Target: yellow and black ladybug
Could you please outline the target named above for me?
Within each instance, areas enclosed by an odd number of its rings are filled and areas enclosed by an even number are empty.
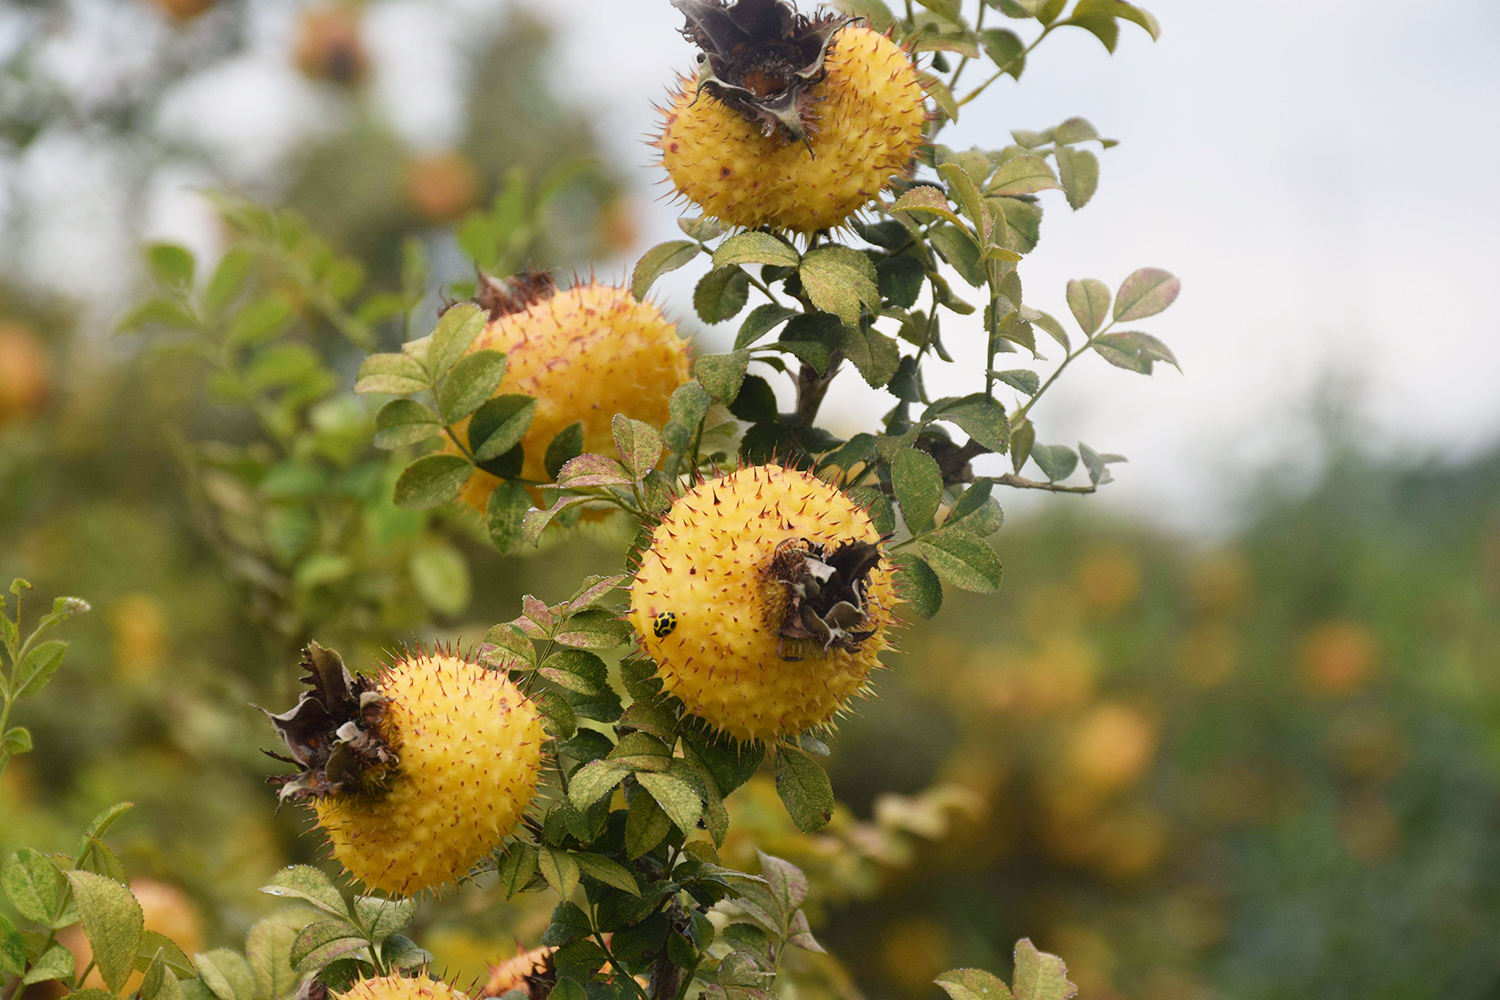
[[[654,616],[652,627],[654,635],[658,638],[664,638],[672,633],[678,623],[674,612],[665,612]]]

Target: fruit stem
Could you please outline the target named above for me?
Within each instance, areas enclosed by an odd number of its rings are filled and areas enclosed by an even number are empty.
[[[820,376],[812,366],[804,362],[801,366],[797,380],[797,398],[796,415],[808,427],[812,426],[830,385],[837,373],[843,360],[840,351],[833,351],[826,373]]]

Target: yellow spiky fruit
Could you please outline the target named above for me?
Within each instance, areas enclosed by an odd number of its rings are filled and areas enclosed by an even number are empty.
[[[545,482],[545,453],[553,437],[576,422],[583,425],[583,452],[609,452],[613,449],[611,423],[616,412],[660,427],[670,418],[669,398],[689,377],[688,346],[654,304],[637,300],[629,289],[590,282],[543,298],[523,310],[491,320],[469,350],[498,350],[508,354],[508,367],[496,394],[526,394],[538,399],[535,415],[521,443],[525,454],[521,477]],[[477,469],[463,491],[463,500],[482,512],[499,479]]]
[[[360,980],[344,992],[335,994],[338,1000],[467,1000],[465,994],[456,990],[446,982],[424,978],[410,978],[395,975]]]
[[[315,809],[337,861],[368,886],[404,896],[460,879],[515,828],[535,794],[541,765],[544,735],[538,711],[508,677],[453,655],[417,653],[407,655],[377,678],[374,691],[385,703],[377,731],[400,763],[382,794],[341,792],[317,799]]]
[[[762,741],[830,725],[836,714],[860,691],[889,641],[897,599],[891,562],[879,549],[881,538],[864,509],[846,495],[809,473],[773,465],[746,468],[700,485],[679,498],[657,526],[632,586],[630,618],[667,689],[693,713],[736,739]],[[875,548],[875,557],[861,580],[865,638],[843,645],[786,637],[791,586],[779,576],[778,559],[791,548],[828,549],[856,544]]]
[[[698,88],[694,77],[681,79],[657,144],[676,191],[710,215],[730,225],[751,228],[764,226],[804,234],[840,226],[888,185],[893,175],[907,174],[923,141],[926,114],[920,82],[908,54],[889,38],[864,26],[848,26],[838,33],[825,62],[827,77],[811,90],[813,119],[806,145],[778,131],[765,136],[763,128]]]

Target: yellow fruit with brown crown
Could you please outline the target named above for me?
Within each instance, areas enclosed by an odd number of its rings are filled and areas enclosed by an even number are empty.
[[[925,139],[926,110],[920,79],[908,53],[889,37],[833,14],[809,18],[778,0],[672,0],[688,19],[684,34],[701,49],[698,74],[680,79],[656,143],[677,193],[723,223],[748,228],[767,227],[806,235],[839,226],[867,205],[897,176],[907,176]]]
[[[408,896],[462,879],[518,826],[535,794],[542,764],[544,735],[538,711],[510,679],[451,652],[406,652],[376,677],[352,676],[336,653],[312,643],[302,659],[310,688],[291,711],[270,717],[286,743],[300,773],[278,779],[282,801],[310,801],[338,862],[369,887]]]
[[[738,740],[764,741],[830,726],[838,713],[863,689],[881,651],[889,648],[897,599],[892,564],[884,552],[881,537],[863,508],[848,496],[809,473],[772,464],[745,468],[701,484],[679,498],[656,526],[631,588],[630,618],[667,691],[682,701],[688,711]]]

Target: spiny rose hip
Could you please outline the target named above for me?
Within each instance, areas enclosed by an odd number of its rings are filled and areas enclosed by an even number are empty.
[[[446,982],[424,978],[410,978],[395,975],[384,977],[364,979],[353,984],[348,990],[334,995],[340,1000],[467,1000],[465,994],[455,990]]]
[[[673,0],[689,19],[684,33],[703,50],[698,75],[681,79],[656,145],[677,192],[722,222],[747,228],[768,227],[806,234],[839,226],[868,203],[897,175],[907,174],[924,139],[926,112],[919,78],[908,54],[887,36],[835,17],[806,18],[777,0],[739,0],[732,9],[704,0]]]
[[[353,677],[335,652],[311,643],[302,661],[311,688],[291,711],[271,717],[301,773],[279,778],[281,800],[311,800],[338,862],[368,886],[405,896],[461,879],[517,826],[535,793],[542,759],[543,732],[538,712],[509,678],[450,653],[407,653],[376,677]]]
[[[584,452],[603,452],[612,449],[611,421],[616,413],[659,426],[670,418],[669,401],[672,393],[689,379],[688,345],[654,305],[636,300],[629,289],[593,283],[558,291],[546,275],[523,275],[504,282],[487,282],[477,300],[494,317],[469,350],[493,349],[507,353],[507,370],[497,394],[525,394],[538,399],[536,412],[521,443],[525,457],[520,475],[527,480],[546,481],[545,454],[553,438],[576,422],[582,424]],[[463,500],[482,512],[499,479],[478,469],[464,489]]]
[[[678,499],[655,529],[631,590],[631,620],[647,653],[655,660],[665,688],[694,714],[739,740],[767,740],[827,725],[863,686],[881,651],[888,648],[896,598],[892,567],[882,550],[880,536],[864,510],[849,497],[807,472],[768,465],[747,468],[702,484]]]

